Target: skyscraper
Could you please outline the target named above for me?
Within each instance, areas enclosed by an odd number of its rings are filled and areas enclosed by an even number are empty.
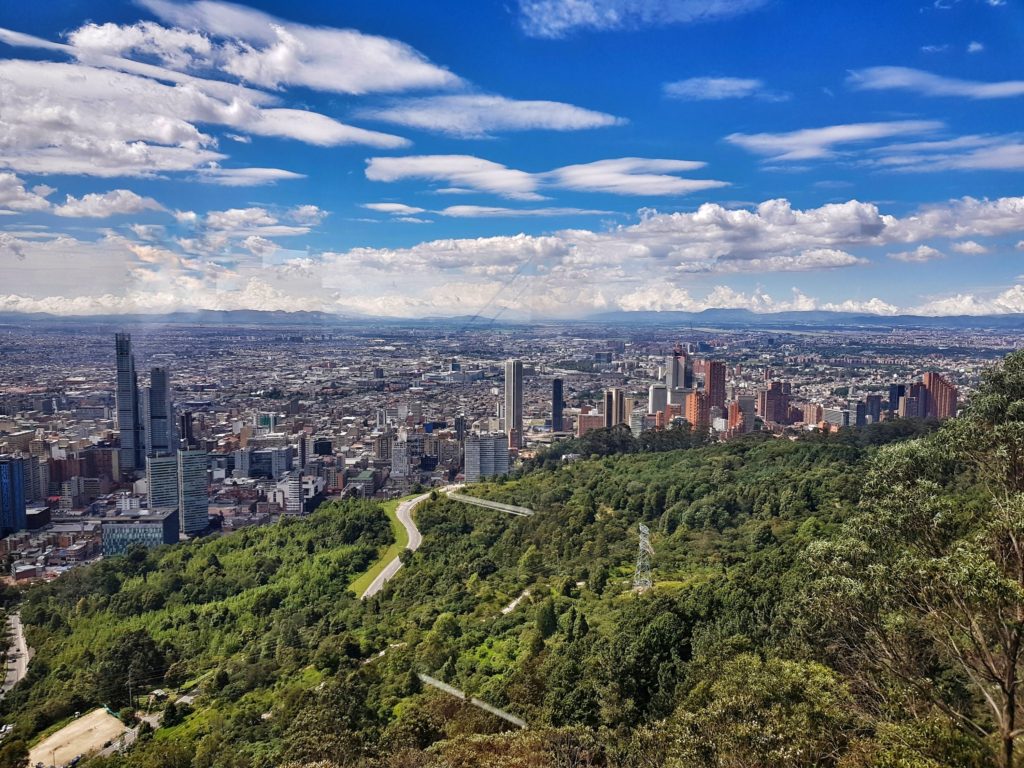
[[[174,455],[163,455],[146,457],[149,507],[150,511],[169,509],[179,509],[180,505],[179,492],[178,461]]]
[[[709,408],[714,407],[724,409],[726,400],[726,372],[725,363],[721,361],[709,360],[704,363],[705,377],[705,392],[707,396]]]
[[[492,434],[473,434],[467,435],[465,443],[465,466],[464,473],[466,482],[475,482],[483,478],[507,474],[509,469],[509,458],[508,443],[503,433],[494,433]]]
[[[193,420],[193,415],[191,411],[183,411],[178,418],[178,429],[177,434],[187,447],[192,447],[195,443]]]
[[[11,456],[0,456],[0,535],[5,535],[26,529],[27,525],[26,514],[26,478],[28,470],[27,465],[28,459]]]
[[[504,411],[505,425],[508,436],[508,446],[512,449],[522,448],[523,442],[523,363],[518,360],[507,360],[505,367],[505,403]]]
[[[562,432],[564,427],[563,420],[564,401],[563,396],[563,380],[560,378],[554,378],[552,382],[551,421],[552,432]]]
[[[684,416],[687,421],[691,424],[695,431],[706,431],[709,424],[709,410],[708,400],[705,392],[695,390],[689,393],[687,398]]]
[[[648,413],[651,414],[664,411],[668,403],[668,392],[666,384],[656,383],[651,385],[649,389],[648,406]]]
[[[150,456],[173,453],[177,450],[176,428],[170,396],[170,375],[168,369],[163,367],[154,367],[151,371],[151,381],[146,400],[145,421],[146,454]]]
[[[209,508],[208,503],[207,452],[198,450],[186,450],[177,452],[179,493],[179,513],[182,531],[188,535],[199,533],[207,527]]]
[[[131,477],[142,471],[145,465],[143,438],[140,420],[139,397],[134,357],[132,353],[130,334],[119,333],[115,335],[117,380],[116,395],[116,402],[120,443],[119,467],[123,475]]]
[[[906,395],[906,385],[902,384],[889,384],[888,408],[889,416],[892,417],[896,415],[899,408],[899,400]]]
[[[923,377],[923,385],[928,394],[926,417],[942,420],[956,416],[957,408],[957,389],[940,374],[935,372],[926,372]]]
[[[625,393],[623,389],[616,387],[604,391],[602,412],[604,419],[604,427],[608,428],[627,422],[625,403]]]

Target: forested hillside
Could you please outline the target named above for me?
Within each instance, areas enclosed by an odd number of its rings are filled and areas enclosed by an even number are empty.
[[[167,705],[162,725],[124,755],[90,759],[88,766],[268,766],[316,763],[373,768],[500,766],[835,766],[839,768],[1015,765],[1021,717],[1018,693],[1024,622],[1024,356],[1019,353],[990,375],[966,415],[939,428],[895,422],[856,432],[791,440],[760,435],[706,447],[684,433],[645,443],[607,432],[540,457],[513,479],[466,489],[477,495],[530,507],[534,517],[513,517],[438,497],[417,513],[425,542],[378,597],[361,603],[346,588],[392,538],[387,519],[376,505],[354,501],[327,505],[314,515],[223,537],[105,561],[29,591],[21,608],[36,655],[28,678],[0,706],[17,725],[0,758],[10,766],[39,732],[96,703],[123,708],[130,693],[160,688],[194,697],[189,705]],[[421,685],[416,672],[428,673],[526,720],[530,728],[514,732],[506,722]],[[631,588],[640,521],[652,529],[654,588],[641,594]],[[559,459],[569,449],[583,457],[568,464]]]

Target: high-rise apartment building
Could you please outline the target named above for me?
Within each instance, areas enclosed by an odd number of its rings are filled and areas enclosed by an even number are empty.
[[[957,409],[957,389],[940,374],[935,372],[926,372],[923,377],[923,386],[928,394],[927,401],[926,417],[940,420],[955,417]]]
[[[709,360],[704,363],[705,379],[705,393],[707,397],[709,407],[725,408],[726,396],[726,367],[723,361]]]
[[[707,395],[702,391],[695,390],[689,393],[686,403],[684,417],[695,430],[706,430],[710,421],[709,415],[710,411]]]
[[[466,482],[474,482],[487,478],[507,474],[509,470],[509,457],[508,442],[505,435],[500,433],[474,434],[467,435],[465,442],[465,464],[464,473]]]
[[[504,411],[505,427],[508,434],[508,448],[517,449],[523,447],[523,363],[518,360],[507,360],[505,367],[505,386]]]
[[[759,391],[758,400],[758,411],[765,422],[783,424],[789,423],[789,416],[791,385],[787,382],[772,381],[766,390]]]
[[[5,535],[27,529],[26,508],[26,487],[27,465],[28,459],[14,456],[0,456],[0,535]]]
[[[131,337],[129,333],[119,333],[115,335],[117,380],[116,393],[117,418],[120,437],[119,467],[123,475],[133,477],[145,468],[143,434],[140,418],[139,396],[134,356],[132,352]]]
[[[553,432],[561,432],[564,428],[563,416],[564,406],[563,381],[561,378],[554,378],[552,382],[551,415],[551,427]]]
[[[177,452],[179,493],[179,514],[182,532],[191,535],[202,531],[208,526],[209,505],[207,467],[207,452],[200,450],[184,450]]]

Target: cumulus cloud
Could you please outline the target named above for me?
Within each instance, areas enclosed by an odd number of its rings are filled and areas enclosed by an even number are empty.
[[[951,245],[951,249],[958,253],[972,255],[977,255],[986,254],[990,251],[987,247],[977,242],[968,240],[963,242],[958,242]]]
[[[985,50],[985,46],[981,43],[977,41],[971,41],[966,48],[967,52],[972,54],[977,53],[983,52]]]
[[[307,208],[241,207],[205,213],[171,212],[188,236],[169,239],[162,232],[134,227],[126,230],[139,239],[112,233],[92,242],[48,233],[30,237],[6,232],[0,240],[0,270],[31,259],[34,270],[9,268],[0,305],[25,311],[100,312],[131,304],[148,291],[155,297],[146,312],[169,307],[238,308],[303,307],[394,315],[486,313],[530,313],[540,316],[577,315],[600,309],[740,306],[759,311],[812,308],[890,314],[898,308],[876,297],[820,299],[801,291],[776,295],[763,290],[739,291],[726,286],[696,290],[709,276],[791,274],[828,270],[856,270],[889,251],[930,260],[938,252],[926,243],[937,240],[987,248],[986,238],[1024,236],[1024,198],[979,199],[963,198],[897,216],[856,200],[799,210],[785,200],[770,200],[745,210],[708,203],[693,211],[670,213],[644,210],[637,221],[603,229],[565,229],[542,236],[522,234],[472,238],[439,238],[397,248],[360,247],[321,253],[287,249],[280,239],[308,232],[316,215]],[[1007,291],[995,295],[972,293],[934,299],[934,313],[1008,311],[1020,297]],[[399,209],[385,210],[398,218],[418,218]],[[112,303],[108,299],[111,285],[124,286]]]
[[[937,259],[944,258],[944,254],[936,249],[923,244],[912,250],[892,253],[888,254],[889,258],[899,261],[914,263],[923,263]]]
[[[523,29],[528,35],[544,38],[559,38],[578,30],[610,30],[714,21],[748,13],[766,4],[767,0],[716,0],[712,3],[705,0],[519,0],[520,20]]]
[[[390,106],[361,110],[358,115],[366,118],[463,137],[480,138],[499,131],[549,130],[564,131],[598,128],[623,124],[626,120],[611,115],[560,102],[531,100],[515,100],[495,95],[459,94],[434,96],[404,100]]]
[[[962,97],[979,100],[1009,98],[1024,95],[1024,81],[985,82],[945,77],[928,72],[911,68],[892,66],[879,66],[852,71],[848,78],[849,86],[859,90],[904,90],[927,96],[942,97]]]
[[[417,178],[454,185],[456,190],[473,189],[514,199],[535,200],[544,199],[540,192],[545,186],[581,191],[631,195],[682,195],[705,189],[726,186],[726,181],[681,178],[672,174],[692,171],[705,167],[703,162],[681,160],[637,158],[618,158],[562,167],[547,172],[531,173],[511,168],[495,162],[467,155],[427,155],[398,157],[374,157],[367,161],[366,175],[370,180],[388,182]]]
[[[0,172],[0,213],[9,212],[42,211],[50,208],[50,203],[46,198],[48,194],[52,194],[54,190],[48,187],[41,189],[37,188],[31,191],[27,190],[23,181],[13,173],[7,172]]]
[[[52,212],[59,216],[74,217],[105,218],[111,216],[138,213],[148,210],[161,211],[165,209],[153,198],[143,197],[127,189],[118,189],[105,193],[91,193],[78,198],[68,195],[64,204],[54,208]]]
[[[787,94],[772,92],[766,89],[764,84],[760,79],[727,77],[696,77],[663,84],[663,94],[670,98],[692,101],[718,101],[731,99],[756,98],[766,101],[783,101],[789,99]]]

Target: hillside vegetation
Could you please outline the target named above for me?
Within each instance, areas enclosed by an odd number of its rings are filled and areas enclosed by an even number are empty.
[[[108,560],[29,591],[21,608],[36,655],[28,678],[0,706],[16,730],[0,754],[0,764],[16,764],[23,745],[52,724],[100,702],[116,710],[128,703],[129,681],[137,694],[158,687],[195,696],[189,705],[167,705],[162,726],[123,755],[91,759],[89,766],[265,767],[316,763],[367,768],[577,766],[923,768],[1016,765],[1021,713],[1018,691],[1024,629],[1024,354],[1016,354],[989,375],[966,415],[939,427],[901,422],[794,441],[759,435],[711,446],[681,432],[643,443],[614,432],[600,433],[532,460],[515,478],[468,489],[479,495],[533,508],[533,518],[512,517],[438,497],[417,513],[425,543],[377,597],[360,603],[348,588],[394,538],[379,505],[352,501],[325,505],[313,516],[185,545]],[[420,684],[416,672],[428,673],[528,721],[530,728],[516,732],[499,719]],[[654,589],[639,594],[631,588],[640,521],[652,530]],[[528,588],[531,594],[506,615],[501,611]],[[566,451],[584,458],[563,464]]]

